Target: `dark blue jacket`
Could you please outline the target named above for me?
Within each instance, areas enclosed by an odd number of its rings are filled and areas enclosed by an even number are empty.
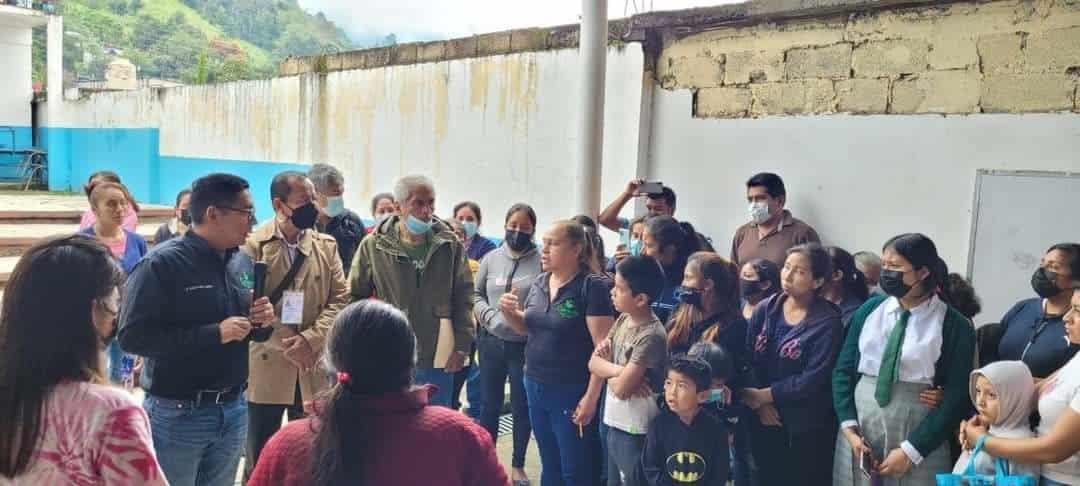
[[[497,248],[497,245],[491,240],[476,233],[467,249],[468,258],[472,260],[479,261],[489,252]]]
[[[780,414],[783,425],[792,433],[799,433],[824,427],[836,427],[831,395],[831,374],[841,346],[843,331],[840,312],[837,306],[820,297],[813,301],[804,321],[788,329],[779,342],[771,342],[772,337],[785,330],[776,327],[785,325],[783,318],[783,303],[789,297],[782,293],[768,298],[757,305],[751,317],[748,341],[751,360],[750,374],[745,384],[759,388],[771,387],[774,403]]]
[[[148,246],[144,238],[138,234],[125,229],[123,230],[126,235],[126,245],[124,254],[117,259],[126,274],[130,274],[138,261],[148,252]],[[78,233],[96,237],[93,226],[91,226],[79,231]]]
[[[346,209],[345,211],[330,219],[325,227],[319,229],[319,231],[334,237],[337,242],[338,252],[342,262],[344,274],[348,278],[352,265],[352,261],[361,241],[366,234],[366,229],[360,217],[350,210]]]
[[[251,291],[254,287],[253,262],[247,255],[235,249],[227,251],[223,257],[203,239],[190,230],[183,236],[158,245],[139,262],[127,279],[120,314],[119,342],[125,351],[145,357],[142,385],[154,396],[189,401],[198,390],[223,390],[244,386],[248,376],[248,340],[221,344],[219,323],[229,317],[248,316]]]

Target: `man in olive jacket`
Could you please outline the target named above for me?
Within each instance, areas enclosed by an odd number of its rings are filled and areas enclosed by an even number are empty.
[[[353,260],[350,275],[351,294],[354,300],[373,297],[391,304],[405,312],[417,337],[419,349],[416,382],[437,385],[438,391],[430,397],[429,404],[450,406],[454,373],[462,368],[474,338],[474,327],[471,315],[473,286],[472,277],[463,245],[458,241],[449,226],[434,216],[435,194],[433,183],[425,176],[414,175],[401,178],[394,185],[394,195],[399,214],[382,222],[361,244]]]

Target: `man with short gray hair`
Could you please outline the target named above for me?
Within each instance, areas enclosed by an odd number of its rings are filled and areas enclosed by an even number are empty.
[[[353,300],[375,297],[391,304],[405,312],[417,337],[418,346],[417,383],[435,384],[439,389],[429,398],[429,403],[450,407],[453,384],[453,374],[462,368],[474,338],[474,327],[471,315],[473,282],[464,247],[458,240],[449,225],[434,216],[435,190],[430,179],[419,174],[400,178],[395,184],[393,191],[398,213],[381,222],[371,235],[363,240],[353,260],[350,281]]]
[[[858,251],[853,256],[857,270],[864,275],[871,294],[876,294],[885,295],[878,286],[880,276],[882,268],[882,263],[881,259],[876,253],[869,251]]]
[[[338,169],[328,164],[319,163],[313,165],[307,175],[314,185],[316,192],[314,201],[319,210],[316,228],[319,232],[333,236],[337,242],[339,256],[344,266],[345,276],[349,276],[353,257],[366,232],[365,226],[358,215],[345,207],[343,195],[345,187],[343,175]]]

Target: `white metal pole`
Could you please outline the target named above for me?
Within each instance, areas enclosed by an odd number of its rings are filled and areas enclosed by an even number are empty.
[[[582,75],[581,79],[579,111],[578,177],[577,202],[580,213],[596,218],[599,214],[600,208],[605,88],[607,44],[608,33],[607,0],[582,0],[582,17],[579,41],[579,51]]]

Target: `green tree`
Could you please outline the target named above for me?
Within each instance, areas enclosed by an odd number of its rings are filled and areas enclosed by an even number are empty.
[[[199,54],[196,67],[196,70],[191,83],[199,85],[207,83],[209,75],[209,69],[206,51],[204,51]]]
[[[223,63],[217,77],[218,81],[235,81],[239,80],[250,79],[252,71],[250,66],[246,60],[235,58],[230,58]]]

